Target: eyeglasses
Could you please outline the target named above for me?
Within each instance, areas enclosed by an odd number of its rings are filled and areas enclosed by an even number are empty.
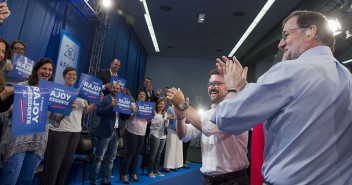
[[[215,87],[220,87],[218,86],[226,83],[223,82],[215,81],[213,82],[209,82],[208,84],[208,88]]]
[[[282,35],[281,39],[286,40],[286,39],[290,32],[295,31],[293,30],[304,29],[306,28],[301,28],[300,27],[296,28],[290,29],[286,31],[282,31]]]
[[[15,47],[14,46],[13,50],[20,51],[25,51],[25,48]]]

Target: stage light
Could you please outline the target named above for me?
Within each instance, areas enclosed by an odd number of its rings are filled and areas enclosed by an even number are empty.
[[[204,114],[204,110],[203,109],[199,109],[198,112],[201,116],[202,115]]]
[[[329,20],[328,21],[329,25],[329,29],[330,29],[332,30],[334,35],[337,35],[342,33],[343,31],[341,30],[341,26],[338,20],[339,19],[331,20],[333,19]]]
[[[105,8],[109,8],[111,5],[112,4],[111,0],[102,0],[102,4]]]

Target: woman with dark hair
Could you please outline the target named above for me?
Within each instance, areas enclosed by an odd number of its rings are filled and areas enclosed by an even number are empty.
[[[8,47],[9,49],[8,43],[4,39],[0,37],[0,80],[0,112],[3,112],[8,110],[12,104],[13,100],[13,98],[9,98],[13,95],[14,90],[13,87],[9,86],[6,86],[5,88],[5,83],[6,83],[4,71],[3,69],[5,68],[6,58],[8,51]]]
[[[14,54],[16,53],[21,55],[25,55],[26,50],[26,46],[23,41],[18,40],[13,41],[10,45],[9,51],[9,55],[7,57],[8,60],[13,60]]]
[[[156,103],[155,108],[154,117],[151,121],[149,138],[151,146],[151,151],[148,164],[148,176],[152,178],[155,178],[155,176],[164,176],[159,170],[160,161],[162,152],[164,148],[166,141],[166,127],[168,126],[169,122],[167,113],[165,109],[165,103],[163,99],[159,99]]]
[[[139,155],[142,149],[144,141],[148,119],[144,118],[139,118],[134,115],[135,112],[137,112],[136,104],[134,102],[130,105],[134,113],[131,115],[127,122],[126,141],[126,148],[127,146],[126,156],[124,159],[121,171],[121,179],[124,183],[128,185],[129,181],[127,177],[127,172],[128,172],[132,180],[136,182],[140,182],[136,174],[136,172],[138,164]],[[137,95],[137,100],[144,101],[146,100],[146,93],[142,90],[138,90]]]
[[[14,54],[16,53],[20,55],[25,55],[26,47],[26,46],[23,42],[19,40],[16,40],[12,42],[9,47],[9,52],[7,56],[7,59],[5,63],[5,66],[2,68],[5,73],[9,73],[8,72],[13,70],[14,68],[13,63],[12,65],[14,58]],[[9,84],[15,84],[21,81],[13,77],[7,76],[6,78],[6,82]]]
[[[67,173],[73,161],[73,155],[77,147],[80,137],[80,133],[82,129],[81,122],[82,116],[84,112],[86,114],[92,112],[96,108],[96,104],[88,105],[87,101],[78,97],[76,100],[77,104],[76,109],[68,116],[66,116],[60,123],[52,122],[49,126],[49,132],[47,148],[44,156],[45,160],[43,173],[41,177],[41,185],[64,185]],[[76,69],[72,67],[67,67],[63,72],[63,76],[66,86],[73,87],[73,86],[77,79],[77,73]]]
[[[23,135],[13,136],[12,133],[12,119],[20,119],[18,118],[12,118],[11,111],[12,113],[12,106],[6,115],[7,120],[5,123],[0,145],[0,153],[3,164],[0,174],[0,184],[31,184],[35,171],[45,151],[47,143],[48,133],[49,117],[55,121],[59,121],[63,119],[63,115],[48,113],[46,132],[40,133]],[[38,86],[39,79],[53,81],[53,76],[54,64],[49,58],[44,58],[39,60],[33,68],[31,76],[28,81],[19,83],[19,85]]]
[[[6,61],[8,55],[9,49],[9,45],[6,40],[0,37],[0,71],[1,69],[0,73],[2,77],[5,74],[3,74],[5,69]]]

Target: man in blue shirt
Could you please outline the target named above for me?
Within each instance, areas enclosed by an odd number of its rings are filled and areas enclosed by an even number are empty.
[[[322,14],[310,11],[294,11],[283,22],[282,38],[278,46],[284,53],[282,62],[275,65],[271,68],[254,83],[246,83],[247,68],[243,68],[235,57],[231,60],[222,56],[223,62],[217,58],[217,66],[219,71],[224,77],[228,89],[232,90],[229,94],[239,93],[232,98],[228,95],[218,106],[211,119],[220,129],[238,135],[264,121],[265,140],[264,163],[262,169],[263,176],[267,184],[281,185],[294,184],[352,184],[352,94],[351,90],[352,84],[352,78],[350,72],[334,58],[332,52],[335,42],[332,31],[327,29],[328,22]]]

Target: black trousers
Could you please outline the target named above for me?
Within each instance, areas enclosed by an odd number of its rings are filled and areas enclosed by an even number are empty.
[[[247,175],[248,174],[245,174],[239,177],[227,178],[226,179],[226,180],[218,182],[211,182],[207,180],[207,179],[202,176],[202,178],[201,185],[249,185],[249,179]]]
[[[60,132],[49,130],[48,141],[46,150],[44,156],[44,166],[43,173],[41,177],[41,185],[61,185],[65,184],[66,176],[69,169],[73,161],[73,156],[77,147],[80,137],[80,132]]]

